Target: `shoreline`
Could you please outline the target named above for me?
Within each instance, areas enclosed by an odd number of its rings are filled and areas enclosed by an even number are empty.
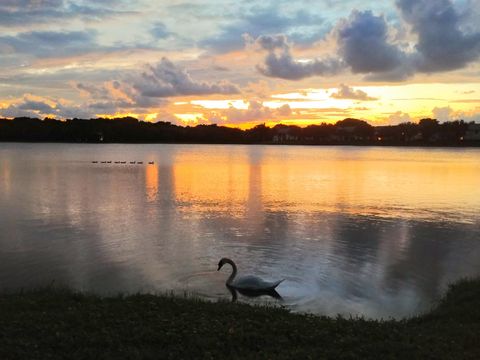
[[[31,359],[58,358],[82,359],[93,358],[131,358],[135,359],[180,358],[336,358],[379,358],[480,358],[480,278],[461,280],[450,286],[435,308],[425,314],[399,320],[368,320],[364,318],[331,317],[293,313],[281,308],[222,302],[210,302],[194,298],[185,298],[167,295],[136,295],[104,297],[61,289],[49,288],[5,294],[0,294],[0,359],[27,358]]]
[[[51,144],[90,145],[224,145],[247,146],[276,146],[281,147],[285,146],[304,147],[367,147],[390,148],[429,148],[433,149],[437,148],[442,149],[473,149],[480,148],[480,142],[475,142],[463,144],[449,144],[445,145],[433,144],[411,144],[367,143],[350,144],[346,143],[336,143],[332,144],[326,143],[319,144],[299,143],[248,143],[208,142],[79,142],[57,141],[10,141],[0,140],[0,144]]]

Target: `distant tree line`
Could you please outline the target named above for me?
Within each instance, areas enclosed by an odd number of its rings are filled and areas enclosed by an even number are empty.
[[[468,123],[462,120],[440,123],[434,119],[423,119],[418,123],[405,123],[389,126],[372,126],[364,121],[350,118],[331,124],[324,123],[305,127],[278,125],[271,128],[261,124],[246,130],[214,125],[181,126],[162,121],[154,123],[141,121],[131,117],[108,119],[103,118],[89,119],[70,119],[63,121],[48,118],[42,119],[19,117],[12,119],[0,119],[0,141],[37,142],[76,142],[99,143],[216,143],[249,144],[296,144],[329,145],[433,145],[447,146],[480,145],[480,124]]]

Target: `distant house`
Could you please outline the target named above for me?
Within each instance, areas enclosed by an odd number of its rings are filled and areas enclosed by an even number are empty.
[[[468,127],[463,138],[464,140],[469,141],[480,141],[480,124],[472,123],[467,125],[469,126]]]
[[[416,125],[410,124],[401,124],[399,125],[376,126],[374,134],[376,141],[381,142],[387,142],[406,143],[411,143],[418,142],[423,140],[423,136],[421,132],[416,128]]]
[[[298,135],[294,133],[296,129],[292,129],[291,127],[283,126],[279,126],[277,125],[274,129],[274,134],[272,140],[275,143],[286,143],[295,142],[299,140],[299,139]]]
[[[396,130],[394,126],[389,125],[387,126],[376,126],[374,129],[374,136],[377,141],[391,141],[395,139],[396,134]]]

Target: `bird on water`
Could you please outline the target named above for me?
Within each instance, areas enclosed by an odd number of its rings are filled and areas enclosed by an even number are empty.
[[[226,285],[234,288],[239,290],[260,291],[271,291],[275,289],[284,279],[277,281],[266,281],[259,277],[251,275],[243,276],[236,278],[237,272],[237,267],[235,263],[231,259],[227,258],[222,258],[219,262],[217,272],[226,264],[230,264],[232,268],[232,272],[226,281]]]

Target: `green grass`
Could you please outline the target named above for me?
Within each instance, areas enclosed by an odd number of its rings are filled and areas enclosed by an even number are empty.
[[[323,317],[290,313],[284,309],[253,306],[221,302],[215,303],[169,296],[139,295],[111,297],[106,298],[64,290],[48,289],[0,295],[0,359],[152,359],[169,358],[173,359],[200,358],[339,359],[480,359],[480,279],[461,281],[451,286],[436,308],[424,315],[409,319],[385,321]]]

